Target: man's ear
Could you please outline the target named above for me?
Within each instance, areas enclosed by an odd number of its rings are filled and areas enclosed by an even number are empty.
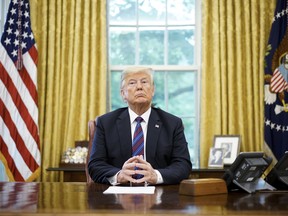
[[[123,101],[126,103],[126,98],[125,93],[123,89],[121,89],[120,93]]]
[[[152,88],[153,94],[152,92],[152,97],[154,97],[155,91],[155,86],[154,84]]]

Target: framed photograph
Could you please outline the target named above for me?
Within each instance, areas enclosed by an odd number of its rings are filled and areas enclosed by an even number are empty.
[[[224,157],[223,159],[224,165],[231,165],[234,161],[238,155],[240,150],[240,144],[241,140],[240,135],[215,135],[214,138],[214,148],[223,148],[225,152],[224,153]]]
[[[208,167],[211,168],[223,168],[224,163],[223,162],[225,150],[223,148],[219,148],[211,147],[210,150],[209,156],[209,160]]]

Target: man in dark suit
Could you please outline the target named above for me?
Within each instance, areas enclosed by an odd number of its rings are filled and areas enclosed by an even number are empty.
[[[97,126],[89,162],[88,167],[90,176],[95,182],[113,184],[137,183],[160,184],[177,184],[182,180],[189,177],[192,166],[185,136],[183,124],[181,119],[162,110],[151,107],[154,94],[153,70],[151,68],[139,67],[127,68],[122,73],[121,82],[121,93],[123,100],[128,103],[128,108],[121,108],[106,114],[97,118]],[[144,153],[140,155],[132,156],[132,146],[133,134],[136,127],[135,117],[142,117],[141,128],[143,129],[144,141]],[[142,175],[142,178],[135,178],[135,174]]]

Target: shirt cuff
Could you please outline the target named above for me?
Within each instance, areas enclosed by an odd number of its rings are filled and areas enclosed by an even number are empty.
[[[153,170],[155,171],[157,176],[157,180],[156,184],[162,184],[164,182],[163,179],[162,175],[161,174],[158,170]]]
[[[118,172],[113,176],[108,178],[108,182],[109,181],[111,185],[116,186],[114,185],[119,185],[119,183],[117,181],[117,177],[120,171]]]

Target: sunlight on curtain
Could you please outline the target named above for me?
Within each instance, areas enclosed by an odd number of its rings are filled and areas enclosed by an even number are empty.
[[[55,172],[52,173],[45,170],[49,167],[58,167],[62,153],[70,147],[74,147],[75,140],[88,140],[88,120],[93,119],[98,115],[105,113],[106,109],[106,80],[107,72],[106,49],[106,0],[91,0],[87,1],[75,0],[71,1],[65,0],[30,0],[31,9],[32,25],[38,48],[39,56],[38,66],[39,118],[40,137],[42,156],[42,181],[56,181],[61,180],[59,173]]]
[[[264,127],[263,123],[264,113],[264,97],[263,93],[264,73],[264,57],[275,6],[275,0],[270,1],[250,0],[233,0],[229,1],[217,0],[205,0],[202,4],[202,22],[203,26],[202,31],[202,35],[203,39],[202,48],[201,109],[201,116],[200,153],[201,167],[207,167],[209,151],[213,144],[214,135],[224,135],[237,134],[241,135],[242,142],[240,151],[259,151],[263,149],[264,135]]]

